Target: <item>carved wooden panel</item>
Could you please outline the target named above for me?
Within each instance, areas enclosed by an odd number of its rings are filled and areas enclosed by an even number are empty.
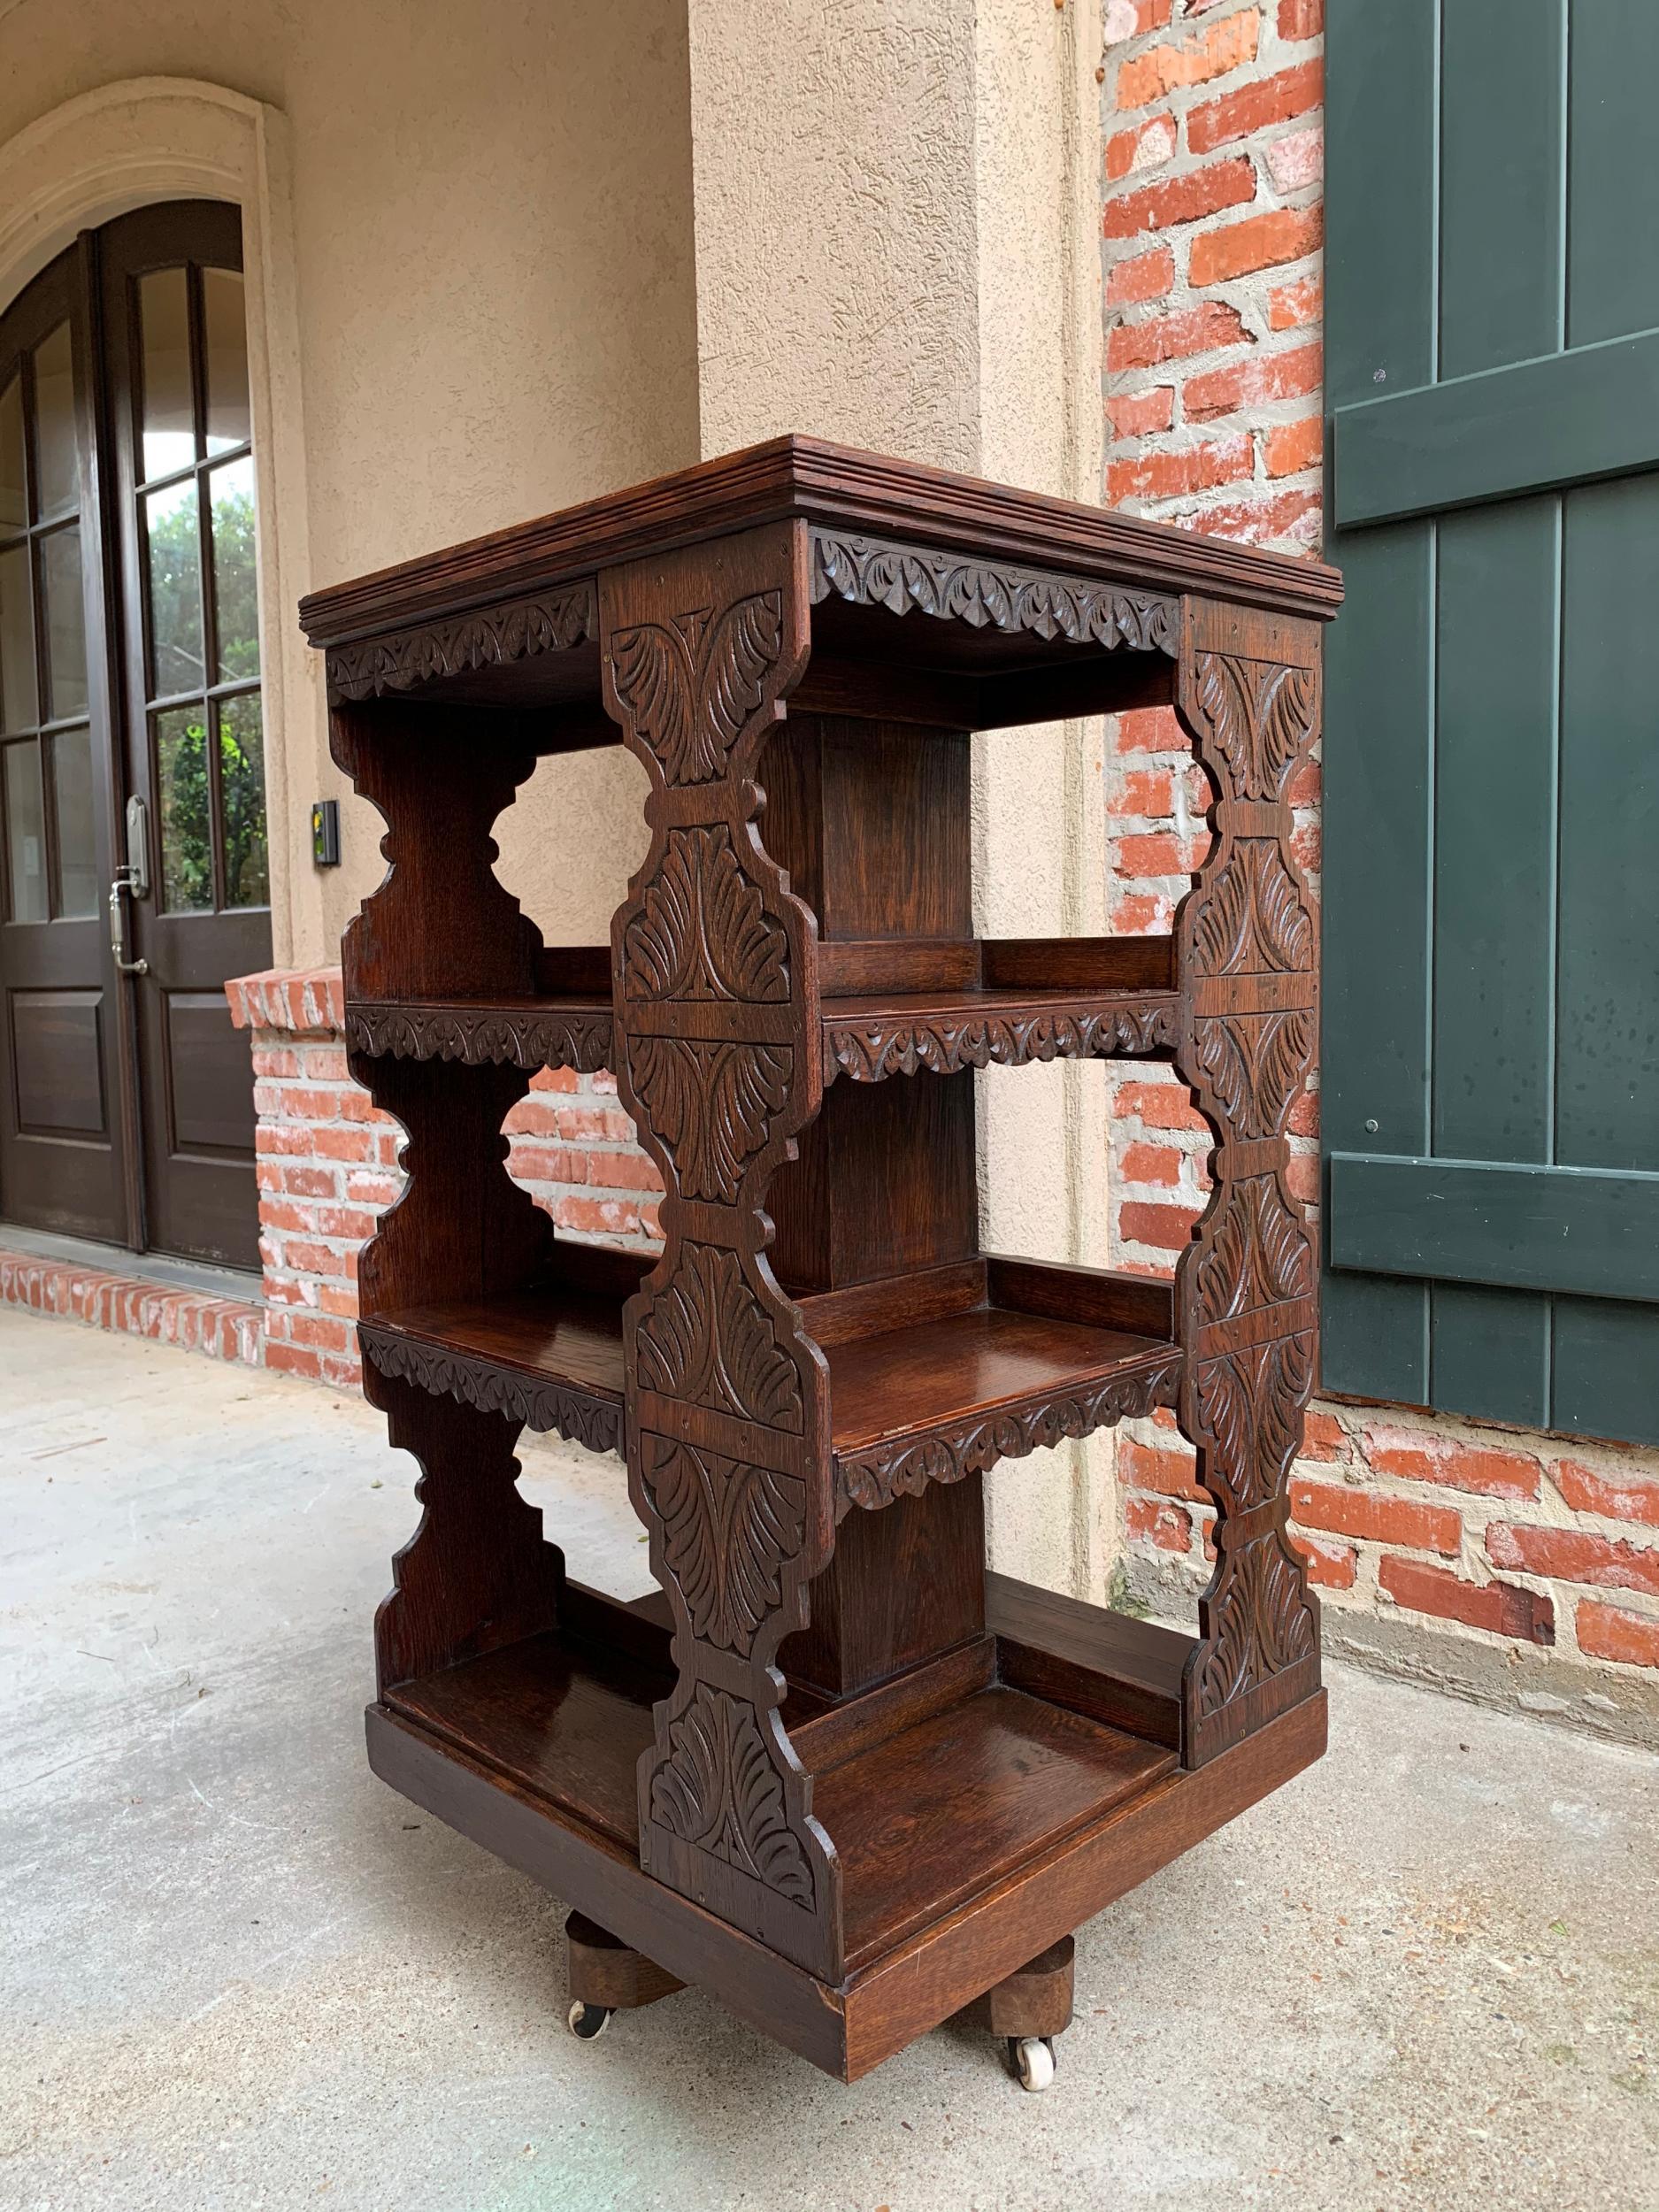
[[[359,701],[481,667],[572,649],[595,634],[596,618],[593,585],[585,581],[448,621],[441,621],[353,643],[334,646],[326,654],[327,687],[330,702]]]
[[[525,1069],[566,1066],[581,1072],[595,1072],[611,1067],[614,1036],[610,1011],[543,1006],[520,1010],[501,1006],[418,1005],[404,1002],[349,1002],[345,1019],[348,1049],[372,1056],[513,1065]]]
[[[1171,1049],[1178,1041],[1180,1002],[1138,997],[1071,1008],[981,1014],[907,1014],[895,1010],[877,1017],[846,1019],[826,1016],[823,1034],[825,1083],[843,1072],[856,1082],[874,1082],[925,1069],[941,1075],[992,1064],[1016,1066],[1062,1058],[1146,1056]]]
[[[357,1329],[363,1356],[380,1373],[541,1432],[555,1432],[595,1452],[623,1452],[621,1405],[551,1380],[539,1381],[476,1355],[438,1348],[364,1321]]]
[[[1111,649],[1121,646],[1175,655],[1179,651],[1179,609],[1176,600],[1084,579],[1023,568],[995,560],[819,529],[813,532],[811,595],[815,603],[834,596],[903,614],[916,610],[936,618]]]
[[[1184,1364],[1180,1352],[1173,1352],[1143,1370],[1114,1376],[1094,1388],[1056,1397],[1052,1394],[941,1428],[837,1455],[835,1471],[837,1518],[854,1507],[873,1510],[887,1507],[901,1495],[918,1494],[932,1483],[950,1483],[987,1471],[1002,1459],[1020,1457],[1125,1419],[1145,1417],[1157,1407],[1176,1403]]]
[[[1229,613],[1201,604],[1194,608],[1191,652],[1181,671],[1178,707],[1216,787],[1214,851],[1176,919],[1180,975],[1194,1010],[1178,1064],[1217,1136],[1212,1202],[1178,1271],[1177,1300],[1189,1358],[1180,1405],[1181,1428],[1196,1447],[1198,1479],[1217,1505],[1216,1573],[1200,1607],[1202,1635],[1185,1680],[1186,1762],[1197,1765],[1317,1686],[1318,1617],[1301,1563],[1286,1536],[1287,1485],[1313,1377],[1316,1271],[1307,1219],[1286,1183],[1288,1117],[1310,1068],[1315,1041],[1316,925],[1307,889],[1290,849],[1289,779],[1317,729],[1317,634],[1310,626]]]
[[[764,1263],[766,1187],[796,1131],[817,1111],[821,1087],[814,926],[755,834],[754,757],[807,660],[805,526],[783,524],[601,574],[600,599],[606,706],[651,774],[651,849],[613,926],[618,1083],[664,1180],[663,1260],[625,1312],[630,1491],[650,1535],[652,1565],[674,1609],[679,1680],[641,1768],[641,1862],[649,1874],[829,1979],[841,1968],[839,1869],[780,1720],[779,1641],[807,1621],[805,1586],[828,1557],[832,1537],[826,1371]]]

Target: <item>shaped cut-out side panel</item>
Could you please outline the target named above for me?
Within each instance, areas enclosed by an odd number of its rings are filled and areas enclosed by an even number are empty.
[[[388,872],[346,930],[342,949],[347,1000],[475,997],[527,995],[534,990],[541,935],[493,872],[497,855],[493,826],[535,766],[533,741],[516,717],[479,709],[442,710],[396,701],[335,704],[331,713],[331,748],[335,760],[387,823],[381,847]]]

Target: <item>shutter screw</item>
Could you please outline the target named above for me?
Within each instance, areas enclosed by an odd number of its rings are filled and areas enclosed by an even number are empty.
[[[1379,1121],[1374,1118],[1368,1118],[1364,1124],[1364,1128],[1367,1133],[1373,1134],[1378,1133],[1379,1126]]]

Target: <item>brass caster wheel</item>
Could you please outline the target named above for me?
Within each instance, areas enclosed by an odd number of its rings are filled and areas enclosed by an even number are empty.
[[[1025,2091],[1034,2094],[1046,2091],[1052,2084],[1056,2071],[1053,2039],[1034,2037],[1011,2038],[1007,2039],[1007,2054],[1010,2069]]]
[[[603,2033],[612,2017],[612,2008],[587,2003],[579,2000],[572,2001],[567,2016],[567,2024],[572,2033],[580,2040],[592,2040]]]

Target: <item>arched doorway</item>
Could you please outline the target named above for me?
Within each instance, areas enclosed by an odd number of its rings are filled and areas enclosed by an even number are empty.
[[[214,202],[183,201],[144,207],[80,237],[0,315],[0,1216],[27,1225],[246,1267],[257,1264],[253,1106],[246,1045],[230,1025],[223,980],[270,964],[271,927],[251,433],[239,211]]]

